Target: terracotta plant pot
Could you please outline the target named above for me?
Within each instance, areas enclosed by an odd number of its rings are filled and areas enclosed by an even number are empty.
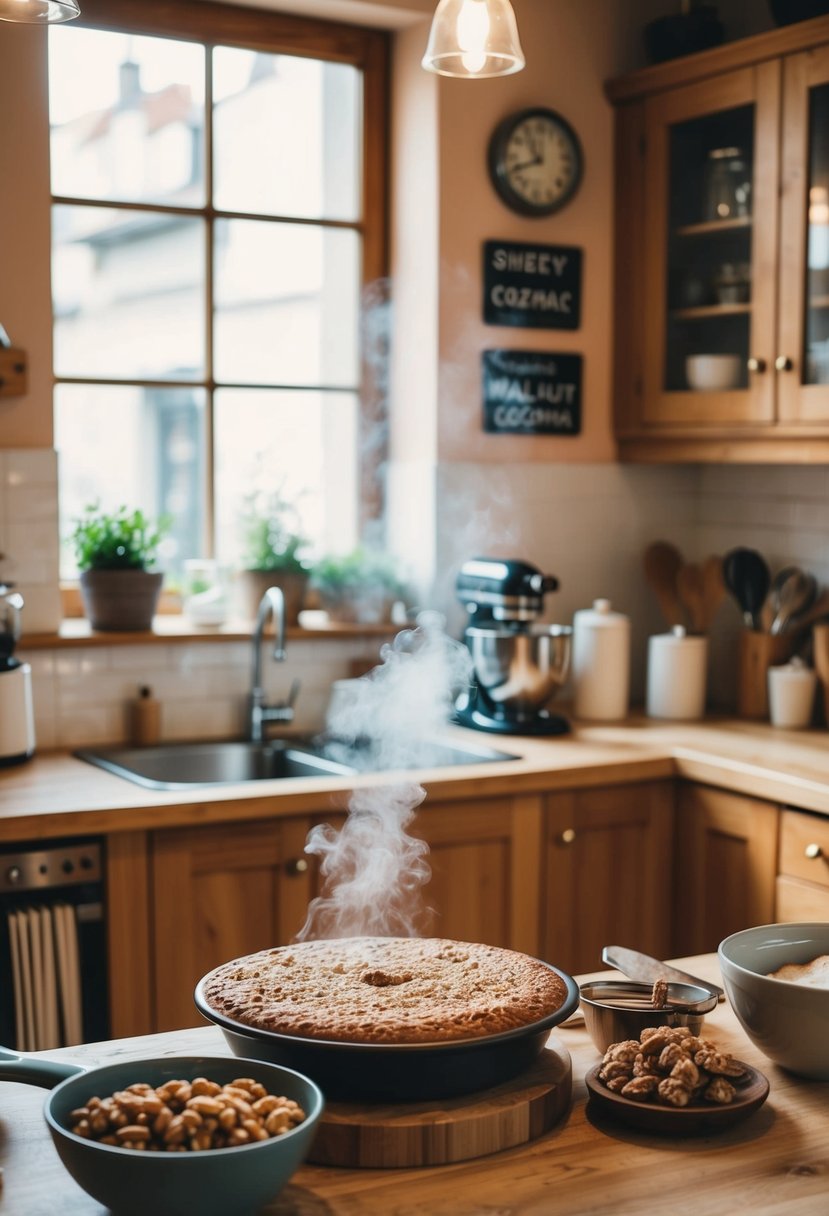
[[[303,572],[274,570],[242,570],[238,577],[238,598],[240,615],[247,620],[254,620],[262,597],[269,587],[276,586],[282,590],[285,602],[285,623],[289,626],[296,626],[298,622],[298,615],[304,604],[309,575]]]
[[[100,631],[146,631],[151,629],[163,581],[163,574],[134,569],[118,570],[85,570],[80,575],[81,594],[85,613],[93,629]]]

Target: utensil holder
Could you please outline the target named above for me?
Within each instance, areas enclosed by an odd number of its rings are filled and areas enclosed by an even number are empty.
[[[773,635],[745,628],[740,635],[738,661],[737,696],[737,713],[739,717],[751,720],[767,720],[769,716],[768,683],[768,668],[786,663],[793,653],[796,640],[783,634]]]

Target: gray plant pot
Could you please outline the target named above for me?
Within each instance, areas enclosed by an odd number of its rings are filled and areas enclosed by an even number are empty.
[[[163,581],[163,574],[134,569],[118,570],[88,570],[81,573],[80,586],[85,613],[93,629],[100,631],[146,631],[151,629]]]
[[[240,571],[238,577],[240,615],[247,620],[254,620],[262,597],[269,587],[276,586],[282,590],[285,603],[285,623],[289,626],[296,626],[298,622],[298,615],[304,604],[309,578],[307,573],[295,571],[269,570],[249,570]]]

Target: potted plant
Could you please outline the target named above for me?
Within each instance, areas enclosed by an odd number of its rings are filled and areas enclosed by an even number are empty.
[[[381,623],[389,620],[393,603],[402,597],[404,588],[395,559],[383,552],[358,547],[348,554],[326,556],[315,565],[312,574],[312,586],[316,589],[321,607],[327,611],[331,620],[361,623]]]
[[[149,568],[155,564],[159,543],[170,526],[166,518],[153,523],[142,511],[121,506],[114,512],[103,512],[98,504],[91,504],[76,521],[71,537],[80,574],[80,587],[85,612],[93,628],[102,631],[134,631],[151,629],[164,575]]]
[[[244,566],[239,576],[242,615],[248,619],[254,619],[262,596],[269,586],[280,586],[284,596],[286,625],[296,625],[304,601],[309,579],[309,570],[300,555],[307,542],[298,529],[298,520],[295,509],[279,490],[264,493],[257,492],[248,496],[242,518],[244,549]]]

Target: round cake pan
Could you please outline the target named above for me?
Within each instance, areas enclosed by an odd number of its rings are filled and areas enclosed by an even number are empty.
[[[538,1021],[502,1033],[471,1039],[430,1043],[396,1044],[375,1044],[304,1038],[251,1027],[214,1011],[204,998],[205,975],[196,987],[194,998],[199,1013],[219,1026],[234,1055],[280,1064],[312,1077],[330,1100],[391,1102],[418,1101],[455,1096],[498,1085],[527,1070],[543,1050],[551,1029],[571,1015],[579,1004],[579,989],[572,977],[552,965],[545,963],[566,985],[566,997],[558,1009]]]

